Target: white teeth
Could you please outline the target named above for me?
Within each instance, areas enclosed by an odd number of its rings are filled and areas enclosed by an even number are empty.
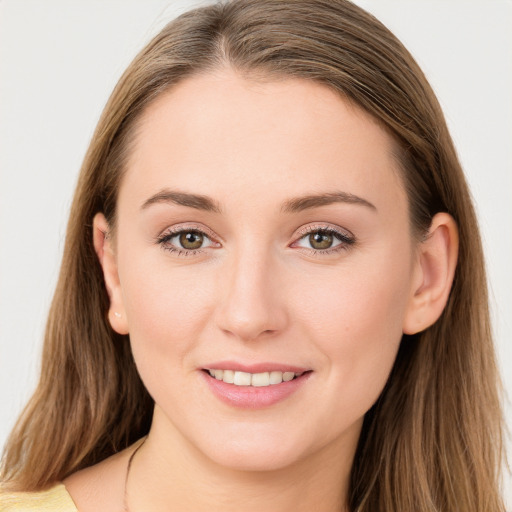
[[[250,386],[251,384],[251,374],[249,373],[239,371],[235,371],[234,375],[234,379],[233,383],[236,385],[243,386]]]
[[[222,380],[227,383],[234,383],[234,376],[235,372],[231,370],[224,370],[223,378]]]
[[[284,372],[283,375],[283,381],[289,381],[293,379],[295,375],[293,372]]]
[[[242,386],[265,387],[271,385],[275,385],[293,380],[293,379],[303,374],[300,373],[276,371],[257,373],[253,374],[245,372],[230,370],[208,369],[209,374],[216,379],[221,380],[227,383]]]
[[[271,371],[269,377],[269,381],[271,385],[280,384],[283,380],[283,372],[279,371]]]
[[[270,384],[270,379],[269,372],[263,372],[265,373],[261,373],[253,374],[251,380],[251,385],[257,387],[269,386]]]

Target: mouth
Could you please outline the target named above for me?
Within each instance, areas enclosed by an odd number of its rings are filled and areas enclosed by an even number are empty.
[[[235,386],[246,387],[266,387],[278,385],[284,382],[289,382],[297,379],[306,374],[311,373],[311,370],[296,372],[275,370],[266,372],[252,373],[241,371],[225,369],[218,369],[212,368],[203,370],[209,377]]]
[[[301,391],[300,390],[308,386],[313,370],[285,364],[267,362],[247,364],[231,361],[211,362],[211,367],[202,368],[200,373],[209,390],[220,400],[231,407],[251,410],[264,409],[286,400]]]

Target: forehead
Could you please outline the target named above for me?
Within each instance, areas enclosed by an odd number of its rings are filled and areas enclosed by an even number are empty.
[[[329,88],[316,82],[292,78],[275,81],[257,81],[243,78],[231,69],[188,78],[156,99],[142,115],[136,133],[134,148],[128,160],[127,172],[120,190],[131,189],[130,196],[149,196],[162,187],[172,187],[209,195],[217,195],[219,200],[240,198],[244,201],[256,200],[263,193],[269,198],[301,195],[306,191],[312,193],[335,189],[365,197],[372,202],[381,203],[384,196],[392,202],[404,202],[404,193],[393,152],[395,144],[392,138],[373,118]]]

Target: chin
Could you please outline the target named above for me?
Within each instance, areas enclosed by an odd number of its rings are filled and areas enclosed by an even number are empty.
[[[265,452],[254,450],[256,451],[246,449],[242,450],[237,450],[231,447],[221,453],[215,452],[211,454],[210,459],[219,466],[236,471],[251,472],[278,471],[292,465],[297,462],[297,455],[288,454],[277,451],[270,453],[268,447],[265,447]]]
[[[208,443],[198,447],[211,461],[217,465],[231,470],[252,472],[277,471],[295,464],[306,454],[306,447],[302,438],[300,446],[287,436],[271,433],[266,435],[260,432],[251,432],[250,434],[241,437],[233,435],[215,436],[211,438],[218,440],[212,445]]]

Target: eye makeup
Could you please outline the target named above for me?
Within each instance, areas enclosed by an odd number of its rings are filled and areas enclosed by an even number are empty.
[[[314,224],[301,228],[298,233],[298,237],[288,247],[295,248],[314,256],[328,256],[346,250],[355,244],[356,240],[354,236],[346,230],[325,224]],[[211,231],[197,225],[177,225],[166,230],[156,238],[155,242],[165,250],[179,257],[189,257],[203,253],[208,249],[220,249],[221,245]]]

